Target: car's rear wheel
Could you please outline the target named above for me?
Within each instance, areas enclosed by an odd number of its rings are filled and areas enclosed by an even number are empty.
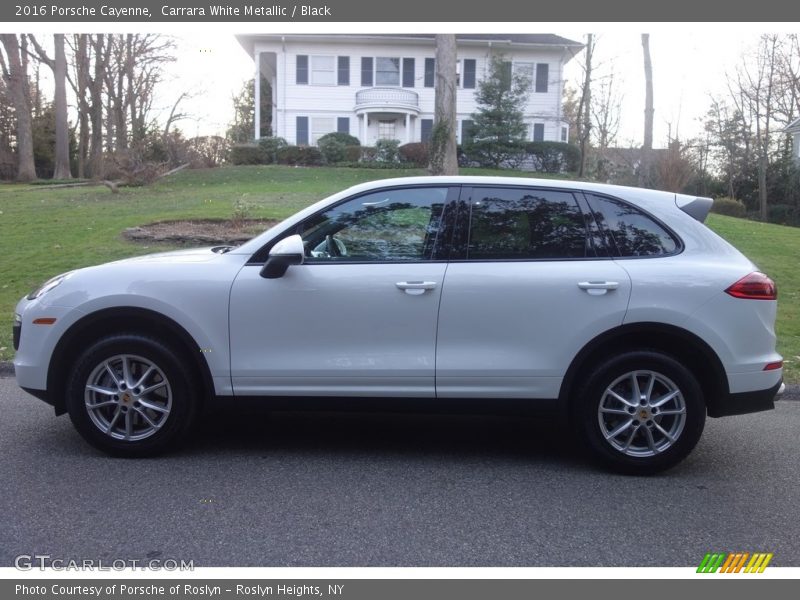
[[[577,417],[583,436],[596,457],[612,469],[633,474],[651,474],[670,468],[685,458],[697,444],[704,427],[706,411],[702,390],[696,378],[688,368],[670,356],[654,351],[636,351],[622,354],[599,365],[589,376],[577,399]]]
[[[70,417],[76,428],[89,443],[108,453],[121,456],[137,457],[154,455],[164,451],[177,442],[185,435],[195,418],[198,387],[190,372],[180,360],[180,354],[159,340],[135,334],[120,334],[101,339],[85,351],[77,360],[67,383],[66,402]]]

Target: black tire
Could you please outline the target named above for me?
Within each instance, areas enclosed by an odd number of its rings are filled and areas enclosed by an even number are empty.
[[[182,361],[180,352],[157,339],[133,333],[125,333],[102,338],[91,346],[76,359],[66,384],[66,408],[75,427],[85,440],[98,449],[115,456],[134,458],[158,455],[173,447],[187,434],[195,420],[198,410],[197,401],[200,390],[194,382],[193,374]],[[129,381],[139,380],[150,367],[154,366],[144,383],[136,391],[123,382],[121,367],[124,360],[129,366]],[[86,402],[99,403],[104,401],[109,405],[101,408],[89,409]],[[105,391],[101,393],[86,390],[90,382]],[[133,394],[137,391],[144,392],[155,385],[156,390],[137,396]],[[126,418],[130,420],[130,429],[118,431],[129,423]],[[130,439],[118,439],[112,436],[126,436]],[[110,426],[107,433],[100,427]],[[109,390],[120,392],[111,396]]]
[[[670,356],[657,351],[641,350],[624,353],[599,364],[590,374],[574,398],[574,416],[582,437],[596,459],[612,470],[628,474],[645,475],[655,474],[672,467],[684,459],[695,447],[703,431],[706,415],[706,407],[701,387],[690,370]],[[639,406],[632,406],[635,395],[634,385],[639,387]],[[672,395],[672,399],[659,406],[659,402]]]

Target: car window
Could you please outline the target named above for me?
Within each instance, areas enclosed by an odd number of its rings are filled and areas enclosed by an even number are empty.
[[[447,188],[407,188],[381,191],[358,197],[330,209],[313,217],[303,224],[301,234],[306,250],[306,262],[370,262],[431,260],[441,226],[447,194]]]
[[[473,192],[467,258],[475,260],[530,259],[552,259],[579,258],[596,255],[588,238],[583,215],[572,193],[558,191],[508,188],[475,188]]]
[[[597,223],[610,239],[611,244],[616,246],[620,256],[624,257],[647,256],[655,256],[674,253],[678,247],[678,242],[669,232],[651,218],[632,206],[611,198],[587,194],[587,199]]]

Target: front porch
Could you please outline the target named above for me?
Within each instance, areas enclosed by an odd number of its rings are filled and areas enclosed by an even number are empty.
[[[366,88],[356,92],[355,99],[355,113],[358,120],[358,137],[363,145],[370,146],[380,139],[395,139],[405,143],[415,141],[418,137],[416,133],[418,116],[420,111],[419,106],[418,94],[414,91],[398,88]]]

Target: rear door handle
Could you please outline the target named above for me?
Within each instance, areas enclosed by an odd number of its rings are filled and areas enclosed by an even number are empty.
[[[594,282],[587,281],[583,282],[579,282],[578,287],[583,290],[587,291],[588,294],[593,295],[601,295],[605,294],[609,291],[615,290],[619,287],[619,283],[614,281],[600,281]]]
[[[425,281],[404,281],[402,282],[397,282],[396,287],[401,290],[405,291],[406,294],[413,295],[421,295],[427,290],[433,289],[437,286],[437,282]]]

